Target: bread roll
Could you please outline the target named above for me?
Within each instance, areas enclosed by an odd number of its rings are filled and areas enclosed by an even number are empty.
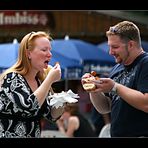
[[[83,88],[87,91],[95,90],[96,88],[96,86],[92,83],[85,83],[84,85],[83,83]]]
[[[44,69],[45,77],[47,76],[52,67],[51,65],[48,65],[47,69]]]
[[[96,72],[92,71],[91,74],[92,76],[88,78],[86,78],[85,77],[83,86],[84,90],[89,91],[97,89],[96,88],[95,84],[90,81],[95,80],[99,80],[99,78],[100,77],[96,76]]]

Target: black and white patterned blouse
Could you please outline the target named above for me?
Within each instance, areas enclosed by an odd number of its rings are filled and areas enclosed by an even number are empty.
[[[42,117],[46,117],[47,119],[52,120],[52,118],[50,112],[51,108],[49,104],[47,97],[41,108],[39,105],[36,97],[33,93],[27,82],[24,77],[19,74],[13,72],[8,74],[7,74],[1,82],[0,91],[0,137],[3,138],[15,138],[36,137],[40,137],[41,130],[40,125],[40,120]]]

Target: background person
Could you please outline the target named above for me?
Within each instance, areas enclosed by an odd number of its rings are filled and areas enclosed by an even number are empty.
[[[91,117],[90,115],[91,119],[91,120],[95,128],[96,135],[99,136],[100,133],[103,127],[109,124],[110,124],[110,113],[102,114],[98,112],[95,108],[96,107],[93,107],[91,113]]]
[[[78,107],[78,103],[71,103],[73,104],[68,104],[65,106],[65,110],[63,114],[60,119],[57,120],[57,125],[60,131],[61,132],[67,136],[68,137],[97,137],[97,135],[96,135],[92,125],[91,124],[89,120],[80,113]]]

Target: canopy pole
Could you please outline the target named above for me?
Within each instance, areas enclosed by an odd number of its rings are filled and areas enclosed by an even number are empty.
[[[67,75],[68,71],[66,67],[65,69],[64,75],[65,83],[65,91],[69,90],[68,89],[68,81],[67,77],[68,73]]]

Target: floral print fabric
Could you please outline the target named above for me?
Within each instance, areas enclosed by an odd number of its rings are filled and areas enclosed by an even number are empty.
[[[40,131],[41,133],[40,124],[40,120],[42,117],[46,117],[47,119],[52,120],[50,112],[50,108],[49,103],[47,97],[41,108],[39,105],[36,97],[33,93],[27,82],[24,77],[19,74],[13,72],[8,74],[4,77],[4,78],[0,83],[0,137],[3,138],[15,138],[36,137],[40,137]]]

